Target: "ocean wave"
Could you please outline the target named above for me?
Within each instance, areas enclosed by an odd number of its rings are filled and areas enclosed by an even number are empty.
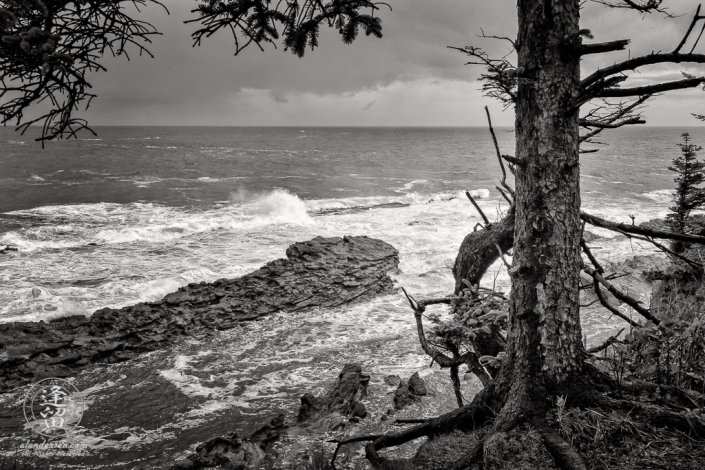
[[[62,229],[58,230],[56,225],[46,225],[18,231],[7,232],[0,237],[0,243],[16,246],[22,251],[84,247],[91,243],[99,245],[141,242],[162,242],[217,230],[249,230],[273,224],[291,224],[300,225],[314,223],[303,201],[294,194],[282,189],[276,189],[262,193],[250,193],[239,202],[206,210],[193,210],[169,207],[147,203],[116,204],[108,203],[55,206],[47,206],[35,209],[10,213],[19,216],[40,216],[46,219],[60,221]]]
[[[462,191],[458,192],[429,194],[413,192],[405,194],[401,196],[379,196],[332,199],[306,200],[306,206],[310,212],[317,213],[351,209],[360,210],[368,209],[378,207],[399,206],[420,205],[448,201],[465,198],[465,193]],[[468,191],[476,199],[488,199],[490,196],[490,191],[484,188]]]

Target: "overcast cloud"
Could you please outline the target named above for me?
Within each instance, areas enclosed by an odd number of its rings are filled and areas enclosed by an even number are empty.
[[[513,125],[513,113],[487,97],[482,97],[477,77],[483,70],[477,66],[465,66],[468,57],[445,46],[479,45],[497,56],[506,53],[509,43],[476,37],[482,33],[516,37],[515,0],[391,0],[393,11],[382,11],[384,38],[360,36],[352,45],[344,45],[334,30],[324,30],[320,39],[321,48],[307,52],[303,60],[270,45],[263,53],[253,46],[234,58],[231,37],[224,32],[193,49],[190,34],[197,26],[183,24],[191,15],[195,0],[174,0],[167,2],[171,15],[156,7],[144,8],[141,16],[162,31],[150,48],[156,58],[141,57],[105,59],[108,72],[94,75],[92,81],[98,97],[84,115],[95,125],[280,125],[294,126],[327,125],[463,126],[484,125],[483,106],[489,105],[497,125]],[[597,42],[631,38],[630,50],[600,57],[590,56],[583,64],[583,72],[653,50],[672,50],[680,40],[699,1],[695,0],[667,0],[673,12],[686,15],[671,20],[659,15],[641,15],[591,4],[583,10],[582,28],[591,29]],[[689,112],[705,114],[705,92],[698,90],[679,91],[653,100],[646,113],[650,125],[699,125]],[[675,67],[653,67],[636,76],[631,83],[637,85],[680,78],[680,70],[704,75],[705,67],[681,66]]]

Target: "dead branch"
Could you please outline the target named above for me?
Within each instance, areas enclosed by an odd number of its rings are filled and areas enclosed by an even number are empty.
[[[681,241],[691,243],[705,245],[705,237],[693,235],[683,234],[647,228],[629,224],[619,223],[609,221],[596,216],[581,212],[580,218],[586,222],[597,227],[650,237],[655,238]]]
[[[633,327],[637,328],[641,326],[616,308],[610,304],[601,289],[599,281],[596,278],[593,282],[593,288],[602,306],[604,307],[614,315],[618,316],[624,320]]]
[[[631,239],[635,239],[648,242],[652,244],[668,255],[676,258],[680,259],[688,264],[695,269],[699,269],[703,268],[703,264],[696,261],[690,259],[683,255],[676,252],[648,237],[644,237],[639,235],[630,234],[621,230],[614,230]]]
[[[606,67],[599,69],[581,81],[581,88],[586,89],[601,80],[613,75],[636,69],[648,65],[653,65],[663,63],[705,63],[705,54],[658,53],[654,53],[648,55],[637,57]]]
[[[488,124],[496,152],[497,158],[501,168],[503,176],[501,182],[502,187],[510,194],[514,197],[514,191],[506,182],[506,173],[503,161],[502,160],[502,155],[500,151],[495,133],[492,125],[491,118],[489,110],[487,106],[485,106],[485,109],[488,121]]]
[[[672,17],[673,15],[669,13],[663,8],[661,8],[662,0],[621,0],[621,2],[615,3],[615,1],[605,0],[591,0],[595,3],[601,4],[610,8],[617,8],[632,9],[642,13],[660,12],[668,17]]]
[[[639,87],[627,88],[616,88],[604,89],[594,96],[603,98],[626,97],[649,95],[670,91],[695,87],[705,82],[705,77],[699,77],[681,80]]]
[[[453,379],[453,370],[457,378],[457,367],[464,364],[468,365],[469,371],[475,373],[484,384],[489,382],[490,378],[481,366],[476,354],[472,351],[467,351],[461,355],[456,351],[452,351],[453,355],[452,358],[433,348],[429,345],[425,335],[422,318],[423,313],[426,305],[432,305],[431,300],[424,303],[417,301],[402,288],[404,294],[413,311],[417,327],[417,332],[420,344],[425,353],[430,357],[442,368],[451,368],[451,378]],[[459,393],[460,382],[458,378],[457,387],[454,379],[454,388],[457,396]],[[463,406],[462,398],[459,398],[459,406]]]
[[[605,349],[614,343],[618,341],[618,336],[625,330],[622,327],[616,334],[611,336],[601,344],[597,346],[590,348],[585,351],[588,354],[594,354],[599,352]]]
[[[515,165],[524,166],[528,165],[524,159],[509,155],[502,154],[501,157],[502,158]]]
[[[658,325],[661,322],[651,314],[650,310],[645,308],[640,305],[640,302],[628,295],[622,292],[616,288],[606,280],[596,271],[590,267],[584,266],[583,271],[594,278],[598,282],[607,288],[607,290],[619,300],[625,303],[631,307],[646,319],[649,320]]]
[[[631,40],[627,39],[625,40],[620,40],[602,43],[588,44],[581,44],[576,47],[576,52],[581,55],[586,55],[591,54],[611,52],[620,50],[624,50]]]
[[[468,190],[465,193],[468,198],[482,218],[485,223],[485,228],[490,228],[491,224],[486,216],[474,199]]]
[[[652,95],[644,95],[634,100],[623,102],[614,103],[607,100],[603,100],[603,104],[596,107],[588,112],[586,116],[579,121],[580,126],[592,130],[586,134],[581,135],[580,142],[591,142],[592,138],[601,133],[604,129],[611,128],[617,128],[626,125],[640,124],[644,123],[639,108],[643,103],[649,99]]]
[[[681,41],[673,52],[676,55],[685,44],[693,29],[698,21],[705,18],[705,17],[699,15],[701,7],[699,4],[690,25]],[[695,48],[700,37],[699,35],[691,51]]]
[[[634,327],[639,327],[640,325],[625,315],[620,311],[609,303],[602,291],[599,280],[584,268],[582,269],[584,271],[593,277],[593,288],[601,305],[613,314],[621,318]],[[604,270],[592,253],[591,251],[583,239],[581,239],[580,245],[590,261],[596,269],[593,272],[597,275],[601,276],[604,274]],[[607,280],[603,278],[606,282]]]
[[[633,117],[619,122],[613,122],[609,123],[607,122],[591,121],[586,119],[581,119],[578,124],[582,127],[590,128],[609,129],[613,129],[621,127],[625,125],[644,124],[647,122],[639,117]]]

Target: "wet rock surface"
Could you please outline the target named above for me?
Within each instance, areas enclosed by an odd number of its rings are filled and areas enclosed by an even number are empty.
[[[367,416],[365,405],[357,400],[366,397],[370,376],[362,373],[361,364],[346,364],[335,382],[327,393],[319,397],[307,392],[301,399],[301,404],[296,420],[282,413],[248,437],[240,438],[236,432],[229,436],[213,438],[197,446],[196,452],[174,464],[171,470],[190,470],[218,466],[230,469],[239,469],[254,468],[266,458],[275,459],[275,455],[268,455],[276,441],[285,433],[296,435],[307,433],[321,434],[331,431],[339,431],[345,428],[347,422],[356,423]]]
[[[337,381],[329,392],[323,396],[317,398],[310,393],[305,394],[301,399],[301,404],[298,415],[298,424],[308,423],[315,428],[319,428],[324,431],[331,430],[344,426],[343,417],[349,416],[364,418],[367,414],[364,404],[358,400],[367,397],[367,389],[371,376],[362,373],[362,368],[360,364],[346,364],[339,375]]]
[[[63,317],[47,322],[20,322],[0,325],[0,391],[6,391],[42,376],[63,377],[73,375],[91,363],[102,362],[112,363],[131,359],[142,353],[162,348],[180,338],[195,335],[205,331],[230,329],[244,321],[253,320],[279,311],[292,312],[313,307],[334,307],[371,298],[379,294],[389,292],[394,286],[389,274],[398,268],[398,252],[390,245],[380,240],[359,237],[329,238],[317,237],[312,240],[291,245],[287,251],[287,258],[273,261],[254,272],[237,279],[221,279],[211,283],[190,284],[164,297],[161,301],[142,303],[120,309],[105,308],[97,311],[90,317],[78,316]]]
[[[419,396],[423,396],[427,395],[427,390],[425,382],[416,371],[410,378],[408,382],[409,392],[414,395]]]
[[[194,470],[204,468],[216,467],[230,469],[239,469],[254,468],[263,461],[266,454],[271,448],[273,443],[279,439],[280,433],[288,427],[285,420],[284,414],[278,416],[248,437],[240,438],[236,432],[227,437],[216,437],[198,446],[195,453],[189,455],[187,459],[179,460],[172,466],[170,470]]]

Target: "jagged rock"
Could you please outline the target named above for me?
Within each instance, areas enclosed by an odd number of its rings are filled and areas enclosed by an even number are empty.
[[[334,429],[344,422],[343,417],[348,415],[360,417],[366,417],[366,410],[364,406],[358,399],[367,396],[367,388],[371,376],[361,373],[361,364],[346,364],[341,371],[333,388],[324,397],[316,397],[309,393],[305,394],[301,399],[301,403],[298,418],[299,423],[311,422],[314,427],[318,428],[327,427],[329,431]]]
[[[406,381],[402,380],[399,384],[394,396],[393,400],[394,408],[399,410],[407,406],[413,402],[413,397],[410,392],[408,385]]]
[[[75,374],[91,363],[125,361],[142,353],[164,347],[181,338],[216,329],[222,330],[231,328],[243,321],[251,320],[279,311],[293,312],[312,307],[332,307],[368,299],[394,289],[389,274],[398,270],[398,252],[390,245],[380,240],[359,236],[338,238],[317,237],[312,240],[291,245],[287,251],[287,258],[273,261],[254,272],[237,279],[221,279],[211,283],[192,283],[164,297],[161,301],[141,303],[120,309],[104,308],[87,317],[80,315],[59,318],[46,322],[21,322],[0,324],[0,392],[13,389],[41,375],[63,377]]]
[[[361,418],[365,418],[367,415],[367,411],[365,405],[361,402],[356,402],[354,406],[351,411],[350,415],[353,417]]]
[[[309,393],[302,396],[298,417],[296,423],[288,423],[284,414],[280,415],[247,438],[241,438],[236,434],[226,437],[218,437],[198,446],[195,453],[173,465],[171,470],[194,470],[202,468],[219,466],[226,469],[244,470],[258,467],[275,441],[279,439],[282,432],[287,432],[296,435],[300,433],[323,433],[343,429],[349,421],[354,423],[367,416],[366,406],[358,400],[366,390],[371,376],[362,373],[360,364],[346,364],[340,373],[336,382],[329,392],[324,397],[316,397]]]
[[[410,378],[408,382],[408,388],[410,393],[417,396],[423,396],[427,395],[427,391],[425,382],[419,375],[416,371]]]
[[[218,467],[230,470],[242,470],[255,467],[260,463],[271,446],[280,436],[280,431],[286,428],[284,415],[280,415],[247,438],[240,438],[236,433],[226,437],[217,437],[198,446],[195,453],[188,456],[188,458],[177,462],[172,466],[170,470],[193,470],[211,467]]]

